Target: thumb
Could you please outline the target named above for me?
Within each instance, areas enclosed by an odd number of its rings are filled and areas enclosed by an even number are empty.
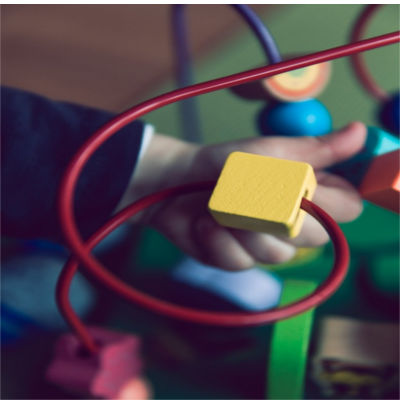
[[[271,141],[276,141],[275,146],[269,143],[270,149],[275,149],[271,155],[277,157],[306,162],[310,164],[316,169],[322,169],[349,158],[360,151],[364,145],[367,131],[365,125],[360,122],[352,122],[342,129],[326,135],[317,137],[289,138],[271,138]]]

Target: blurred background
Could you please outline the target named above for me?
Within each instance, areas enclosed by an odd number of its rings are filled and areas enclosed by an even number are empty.
[[[282,375],[275,381],[282,387],[291,385],[290,376],[300,377],[300,384],[293,383],[306,398],[396,398],[398,391],[398,306],[399,220],[395,214],[367,203],[363,215],[356,222],[342,225],[352,250],[350,273],[340,290],[308,319],[297,320],[303,329],[278,324],[258,328],[225,330],[179,323],[127,304],[114,295],[104,290],[87,276],[77,283],[75,307],[81,311],[88,323],[137,334],[142,336],[145,373],[153,388],[154,398],[283,398],[279,388],[271,395],[271,379],[276,370],[266,368],[270,358],[279,359],[272,341],[276,335],[283,338],[278,347],[284,347],[287,329],[295,332],[290,340],[297,346],[292,358],[282,358]],[[171,5],[2,5],[1,10],[1,70],[2,84],[35,92],[54,99],[79,103],[118,113],[142,101],[175,88],[174,71],[176,66],[171,33]],[[22,317],[42,319],[43,313],[25,307],[37,282],[50,275],[46,288],[35,290],[42,312],[53,299],[52,285],[67,255],[65,250],[52,244],[18,243],[9,238],[2,238],[2,299],[12,284],[27,296],[16,299],[12,306],[24,304],[20,315],[1,313],[13,330],[12,340],[2,341],[2,398],[80,398],[45,381],[43,373],[52,357],[52,346],[59,334],[67,328],[55,320],[55,304],[50,307],[47,318],[32,330]],[[184,304],[212,309],[241,310],[242,305],[175,281],[170,274],[186,257],[156,231],[133,229],[122,233],[100,255],[105,264],[127,281],[148,292]],[[236,13],[225,5],[189,5],[185,11],[188,28],[189,50],[193,60],[195,81],[200,82],[264,65],[265,57],[254,35]],[[251,5],[269,27],[284,58],[347,44],[352,26],[364,5],[300,5]],[[268,99],[247,100],[224,90],[201,96],[197,101],[204,142],[211,143],[259,135],[255,117]],[[347,58],[333,61],[330,84],[319,97],[331,113],[334,129],[358,119],[368,125],[379,126],[376,100],[367,95],[356,79]],[[296,281],[319,282],[327,276],[332,262],[332,252],[329,245],[280,268],[260,266],[260,271],[271,271],[279,282]],[[389,93],[399,89],[399,46],[388,46],[365,53],[364,57],[375,80]],[[149,114],[146,118],[159,132],[183,138],[178,104],[174,104]],[[388,5],[381,8],[368,27],[366,38],[399,30],[399,5]],[[15,258],[22,254],[38,254],[55,257],[49,264],[31,259],[26,266]],[[369,337],[383,345],[377,352],[383,356],[370,355],[366,349],[374,347],[360,339]],[[18,277],[28,275],[32,286],[18,287]],[[303,358],[304,366],[297,366],[294,358]],[[343,332],[332,340],[331,332]],[[284,331],[283,336],[276,334],[278,326]]]

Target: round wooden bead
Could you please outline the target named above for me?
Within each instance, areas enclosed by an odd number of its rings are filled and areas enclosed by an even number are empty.
[[[258,122],[261,133],[263,135],[300,136],[317,136],[329,133],[332,129],[332,120],[329,111],[322,103],[315,99],[310,99],[302,102],[282,103],[275,103],[270,105],[263,109],[259,115]]]
[[[276,75],[270,78],[264,79],[262,83],[264,87],[275,99],[285,101],[301,101],[312,97],[316,97],[326,86],[329,81],[331,74],[331,70],[330,63],[326,62],[326,63],[317,64]]]
[[[391,132],[395,133],[399,135],[400,133],[400,91],[392,96],[389,100],[385,102],[381,108],[379,115],[380,120],[383,126]]]

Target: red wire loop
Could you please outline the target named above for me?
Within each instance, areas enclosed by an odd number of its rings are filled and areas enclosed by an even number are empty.
[[[312,294],[289,305],[280,308],[258,313],[227,313],[195,310],[170,303],[145,294],[131,287],[110,273],[96,260],[88,266],[96,278],[109,289],[114,291],[126,299],[159,313],[190,322],[220,326],[247,326],[268,323],[287,318],[305,311],[320,304],[335,292],[345,277],[349,261],[349,251],[346,239],[336,222],[320,208],[303,197],[301,205],[303,209],[313,216],[324,226],[331,238],[334,245],[335,255],[334,267],[325,282],[316,289]],[[90,238],[86,244],[88,252],[117,227],[131,217],[150,206],[166,199],[203,190],[212,190],[216,182],[200,182],[176,187],[159,192],[139,200],[116,215]],[[78,262],[72,257],[64,269],[60,277],[57,288],[57,301],[64,317],[82,340],[85,346],[92,352],[97,350],[96,345],[83,324],[73,310],[69,301],[69,289],[71,281],[78,267]]]
[[[372,96],[381,101],[386,101],[389,97],[387,93],[377,84],[368,70],[361,53],[358,53],[351,56],[351,61],[357,77],[362,85]],[[368,23],[376,12],[381,6],[381,4],[374,4],[365,6],[355,24],[351,34],[351,42],[357,42],[364,36]]]
[[[269,66],[255,69],[176,90],[162,95],[138,105],[117,116],[97,131],[80,149],[74,156],[65,172],[59,191],[59,214],[62,228],[67,242],[73,254],[61,275],[57,288],[57,299],[61,312],[89,350],[95,352],[97,349],[96,345],[88,334],[85,327],[73,311],[68,301],[68,290],[69,284],[78,266],[78,261],[98,279],[110,288],[126,298],[158,312],[186,320],[209,324],[222,324],[227,326],[240,325],[250,325],[275,321],[304,311],[319,304],[334,293],[344,278],[349,255],[346,240],[334,221],[322,210],[315,205],[303,199],[302,207],[320,221],[331,235],[335,248],[335,266],[327,280],[311,295],[288,306],[261,313],[224,314],[193,310],[157,300],[132,288],[116,278],[95,259],[90,252],[91,248],[125,220],[141,210],[163,199],[197,190],[212,189],[211,182],[187,185],[162,191],[140,200],[123,210],[111,219],[90,238],[88,242],[84,243],[78,231],[74,215],[74,195],[77,181],[84,166],[97,149],[112,136],[127,124],[151,111],[180,100],[213,91],[269,77],[281,73],[342,57],[381,46],[392,44],[400,41],[399,31],[388,34],[286,61]]]

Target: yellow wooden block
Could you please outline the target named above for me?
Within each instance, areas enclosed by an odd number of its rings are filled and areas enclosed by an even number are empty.
[[[215,188],[209,201],[209,210],[218,223],[224,226],[293,237],[300,232],[305,213],[300,207],[301,199],[305,197],[311,200],[316,187],[316,179],[312,168],[308,163],[287,160],[239,152],[235,152],[230,154],[226,161]]]

